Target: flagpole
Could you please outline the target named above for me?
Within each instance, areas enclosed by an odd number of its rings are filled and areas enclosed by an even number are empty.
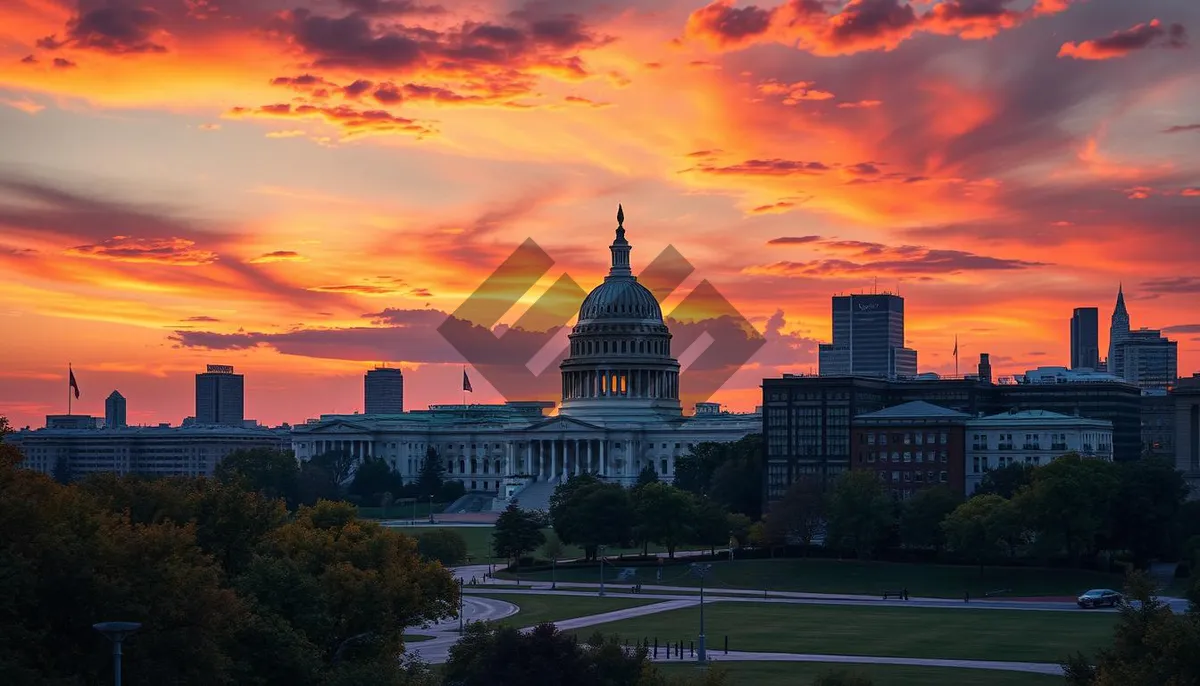
[[[956,334],[955,341],[954,355],[955,357],[955,378],[959,377],[959,358],[958,339]]]
[[[68,395],[68,416],[70,416],[72,412],[72,402],[73,388],[70,383],[70,378],[73,373],[71,366],[71,363],[69,363]]]

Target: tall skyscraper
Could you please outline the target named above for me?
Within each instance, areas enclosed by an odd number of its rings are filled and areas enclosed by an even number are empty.
[[[364,380],[365,400],[365,414],[398,414],[403,413],[403,374],[399,368],[377,367],[366,373]]]
[[[917,372],[917,352],[904,346],[904,298],[891,294],[855,294],[846,296],[834,296],[832,300],[833,339],[831,344],[822,344],[819,348],[819,374],[824,375],[857,375],[890,378],[915,376]]]
[[[115,389],[107,398],[105,402],[105,428],[117,428],[127,426],[126,399]]]
[[[1099,366],[1098,307],[1075,308],[1071,322],[1071,369],[1089,369],[1096,370]]]
[[[1123,352],[1120,345],[1129,334],[1130,330],[1130,318],[1125,303],[1123,292],[1123,286],[1119,286],[1118,294],[1115,307],[1111,319],[1109,338],[1109,347],[1107,363],[1107,373],[1124,378],[1124,367]]]
[[[242,427],[244,418],[244,375],[234,374],[234,367],[225,365],[208,365],[206,373],[196,374],[195,393],[196,399],[195,424],[212,424]]]

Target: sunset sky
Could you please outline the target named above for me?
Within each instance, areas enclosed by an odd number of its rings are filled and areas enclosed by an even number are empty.
[[[987,351],[1001,376],[1069,362],[1069,319],[1074,306],[1100,307],[1102,350],[1118,285],[1123,282],[1133,326],[1162,328],[1179,343],[1180,375],[1200,371],[1200,57],[1190,35],[1200,30],[1200,3],[1190,0],[797,0],[759,5],[694,0],[3,0],[0,4],[0,342],[0,412],[18,426],[41,426],[44,414],[66,412],[69,362],[83,391],[73,411],[103,415],[104,398],[115,388],[128,398],[130,423],[172,422],[193,414],[193,375],[207,364],[231,364],[246,375],[246,417],[273,424],[362,409],[362,373],[378,362],[404,367],[408,408],[460,401],[461,356],[435,330],[519,244],[530,237],[555,260],[524,306],[565,273],[589,291],[605,274],[618,203],[623,203],[635,272],[672,244],[696,269],[664,304],[666,313],[706,279],[764,334],[768,342],[713,400],[752,410],[762,377],[816,371],[816,343],[829,340],[831,294],[899,289],[906,299],[907,333],[923,371],[953,373],[956,334],[964,373]],[[498,402],[500,396],[476,373],[471,402]]]

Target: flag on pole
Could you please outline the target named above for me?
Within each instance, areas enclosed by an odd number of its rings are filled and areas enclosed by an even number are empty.
[[[953,355],[956,356],[958,355],[958,344],[957,335],[955,338],[955,342],[954,346]]]
[[[69,387],[73,390],[75,399],[76,398],[77,400],[80,396],[80,392],[79,387],[73,373],[73,370],[69,368]]]
[[[473,392],[473,390],[467,373],[464,368],[463,373],[463,385],[462,390],[465,392]]]

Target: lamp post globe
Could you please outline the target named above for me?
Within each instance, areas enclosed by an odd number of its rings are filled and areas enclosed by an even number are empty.
[[[122,680],[121,671],[122,643],[129,636],[141,628],[141,623],[135,622],[109,621],[94,624],[93,628],[104,635],[113,643],[113,653],[114,682],[115,686],[121,686]]]

